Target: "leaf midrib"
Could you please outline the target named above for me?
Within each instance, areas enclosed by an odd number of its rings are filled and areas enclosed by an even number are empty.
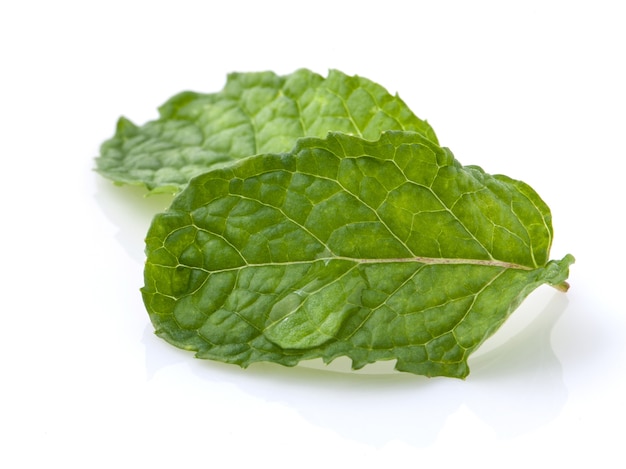
[[[238,266],[221,269],[212,270],[202,267],[179,263],[175,265],[168,265],[151,263],[152,265],[165,268],[177,268],[182,267],[199,270],[212,274],[224,272],[235,271],[247,268],[253,268],[310,264],[318,262],[345,261],[352,262],[356,264],[379,264],[402,263],[412,263],[428,265],[470,265],[528,271],[534,270],[533,268],[519,264],[498,260],[453,258],[437,258],[420,256],[404,258],[355,258],[344,256],[335,256],[331,257],[320,257],[309,260],[255,263],[245,263]]]

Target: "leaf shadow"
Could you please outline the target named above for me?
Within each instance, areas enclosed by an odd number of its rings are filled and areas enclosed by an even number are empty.
[[[562,365],[553,350],[551,343],[552,330],[568,306],[568,297],[555,291],[546,305],[526,328],[508,338],[506,343],[482,355],[476,357],[473,362],[473,378],[468,381],[468,391],[466,395],[466,405],[482,420],[490,426],[502,437],[512,437],[525,433],[545,424],[558,416],[567,399],[568,392],[563,377]]]
[[[146,353],[148,376],[154,376],[163,367],[183,363],[202,381],[228,382],[247,394],[270,404],[279,404],[294,410],[313,425],[332,430],[340,436],[375,446],[382,446],[392,441],[402,441],[417,447],[425,447],[435,442],[450,416],[464,406],[469,409],[501,438],[509,438],[531,431],[556,417],[566,401],[567,393],[562,374],[562,368],[550,344],[551,331],[567,306],[567,300],[563,294],[549,292],[548,302],[522,330],[511,330],[504,343],[470,361],[472,372],[465,381],[445,378],[428,378],[402,373],[371,374],[354,372],[348,373],[301,366],[290,368],[268,363],[258,363],[244,370],[232,365],[193,359],[188,352],[169,347],[156,355]],[[149,327],[144,340],[152,346],[163,341],[153,336]],[[545,291],[540,299],[547,300]],[[518,310],[515,314],[529,312]]]
[[[149,195],[146,189],[141,187],[128,185],[118,186],[94,173],[96,191],[93,197],[103,213],[117,229],[115,237],[118,242],[133,259],[143,264],[145,259],[144,252],[144,240],[153,217],[167,208],[171,203],[173,196],[168,194],[161,194]]]

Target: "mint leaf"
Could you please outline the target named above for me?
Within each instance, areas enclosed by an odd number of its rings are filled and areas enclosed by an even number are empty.
[[[543,283],[564,289],[572,255],[558,261],[548,260],[552,237],[551,216],[548,207],[528,185],[504,176],[491,176],[477,167],[461,166],[449,151],[420,133],[391,131],[374,142],[340,133],[330,133],[326,139],[301,138],[291,153],[257,155],[194,178],[167,211],[155,217],[147,237],[147,257],[143,298],[158,335],[176,346],[196,352],[196,356],[246,366],[262,360],[292,366],[305,359],[321,358],[327,363],[340,356],[348,356],[356,369],[374,361],[396,359],[396,369],[429,376],[465,377],[469,372],[466,359],[496,330],[527,295]]]
[[[142,185],[155,192],[178,192],[193,176],[203,173],[214,166],[256,154],[290,151],[299,137],[310,136],[325,137],[329,131],[340,131],[376,141],[384,130],[408,130],[421,133],[436,143],[434,131],[426,122],[416,117],[398,96],[392,96],[381,86],[365,78],[347,75],[332,69],[326,79],[308,70],[301,69],[288,76],[279,76],[272,72],[231,73],[223,90],[213,94],[183,92],[173,97],[159,109],[160,117],[140,127],[123,117],[118,121],[115,135],[101,146],[100,156],[96,159],[97,171],[102,175],[119,183]]]

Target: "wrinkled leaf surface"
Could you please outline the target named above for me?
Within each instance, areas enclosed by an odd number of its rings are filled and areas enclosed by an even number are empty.
[[[415,116],[398,96],[391,95],[381,86],[365,78],[347,75],[332,69],[326,79],[304,68],[289,75],[279,76],[272,72],[231,73],[223,90],[212,94],[184,92],[173,97],[159,109],[160,117],[139,127],[124,117],[118,121],[115,135],[102,145],[100,155],[96,160],[98,173],[119,183],[142,185],[155,192],[177,192],[194,176],[202,173],[215,166],[255,154],[290,151],[299,137],[310,136],[325,137],[329,131],[338,131],[377,141],[382,132],[388,130],[407,130],[421,133],[436,142],[436,136],[429,124]]]
[[[379,360],[397,360],[396,369],[424,375],[462,377],[468,375],[467,357],[503,323],[520,302],[532,291],[544,283],[563,288],[573,259],[570,255],[559,261],[548,260],[552,236],[550,209],[527,184],[502,176],[491,176],[477,167],[462,167],[449,151],[418,132],[387,132],[375,142],[334,132],[325,139],[305,138],[289,153],[254,156],[194,178],[166,212],[155,217],[147,238],[147,257],[143,297],[158,335],[179,347],[194,351],[200,357],[246,366],[258,361],[269,361],[291,366],[305,359],[322,358],[327,363],[340,356],[348,356],[356,369]]]

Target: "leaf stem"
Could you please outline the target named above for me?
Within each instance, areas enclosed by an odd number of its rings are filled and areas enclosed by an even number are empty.
[[[555,285],[552,285],[555,289],[561,292],[566,292],[569,290],[570,286],[568,282],[565,281]]]

